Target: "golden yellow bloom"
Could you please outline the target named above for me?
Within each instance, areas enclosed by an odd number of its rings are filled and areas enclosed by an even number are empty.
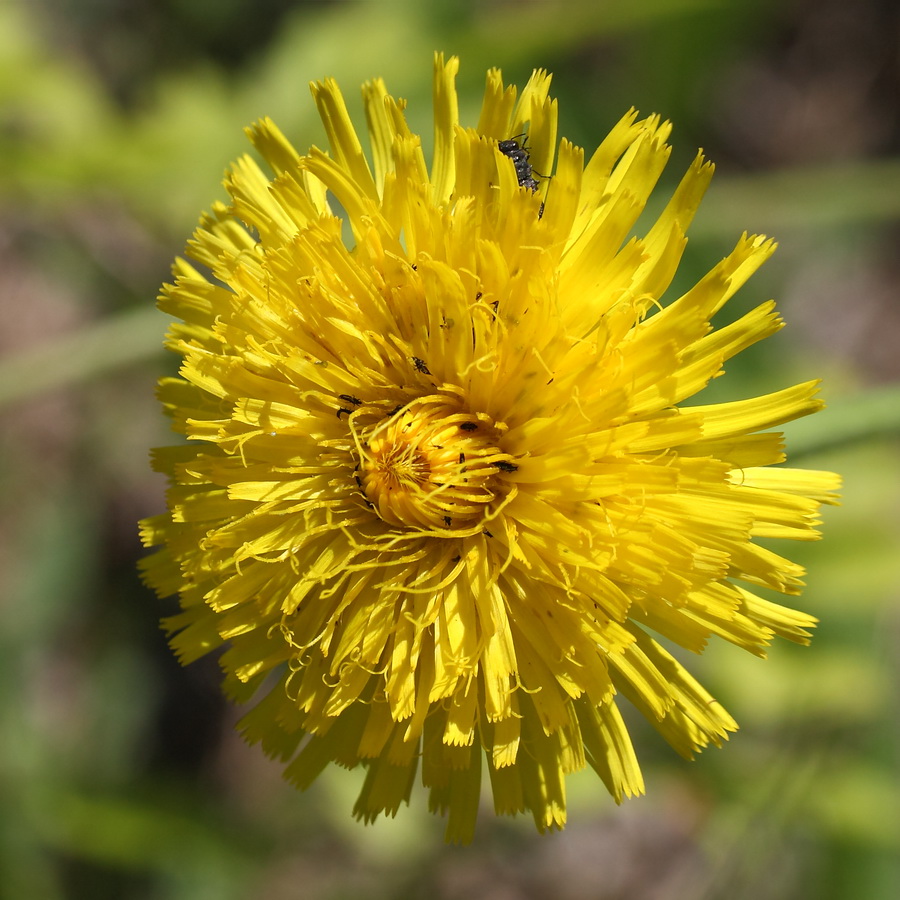
[[[697,652],[713,634],[761,656],[774,635],[805,643],[814,618],[756,596],[756,586],[797,595],[803,570],[756,539],[815,539],[819,504],[833,500],[836,475],[783,468],[782,436],[767,429],[820,408],[814,382],[726,404],[680,406],[722,372],[724,360],[782,327],[770,301],[717,331],[709,320],[774,250],[771,241],[748,236],[684,296],[661,303],[685,246],[685,233],[713,171],[699,155],[645,237],[628,239],[668,158],[668,122],[626,114],[585,165],[582,150],[557,137],[557,105],[548,95],[550,76],[537,70],[519,95],[490,70],[478,127],[459,125],[455,82],[458,60],[435,58],[434,153],[430,168],[398,102],[377,79],[362,88],[372,160],[368,160],[334,81],[311,87],[331,146],[300,156],[269,119],[248,130],[272,177],[245,156],[226,179],[232,202],[204,217],[187,251],[206,273],[179,259],[160,306],[183,322],[172,327],[167,345],[185,358],[178,377],[162,379],[160,399],[189,443],[157,451],[155,464],[171,478],[169,513],[143,522],[144,543],[162,548],[145,561],[145,577],[163,596],[179,594],[182,611],[166,621],[184,663],[221,647],[226,689],[239,701],[267,691],[242,722],[245,735],[287,763],[286,777],[305,788],[329,762],[368,770],[355,812],[367,822],[408,802],[419,766],[432,810],[448,813],[447,839],[470,840],[486,768],[497,813],[531,812],[540,831],[566,823],[565,775],[591,765],[617,801],[642,791],[642,777],[618,706],[621,699],[635,706],[686,757],[737,728],[733,720],[652,635]]]

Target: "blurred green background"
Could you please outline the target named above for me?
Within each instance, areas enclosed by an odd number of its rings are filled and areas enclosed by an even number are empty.
[[[658,900],[900,897],[900,697],[898,692],[900,483],[897,434],[900,411],[900,12],[894,0],[554,2],[290,2],[286,0],[0,0],[0,497],[0,899],[242,900],[428,898]],[[280,780],[280,770],[232,732],[239,714],[219,698],[214,660],[180,669],[156,623],[169,610],[138,583],[136,519],[163,510],[163,483],[147,469],[147,448],[171,441],[153,395],[155,378],[176,366],[160,349],[166,319],[153,309],[153,297],[202,210],[219,197],[224,166],[246,148],[242,127],[269,114],[300,149],[324,141],[306,85],[313,78],[336,75],[356,112],[361,81],[382,74],[393,94],[408,98],[411,124],[429,135],[432,53],[436,49],[461,55],[461,116],[474,124],[487,67],[500,65],[507,80],[523,84],[534,66],[553,70],[562,133],[591,150],[630,105],[675,121],[672,185],[701,145],[719,166],[675,288],[686,287],[727,252],[743,229],[777,236],[780,252],[724,311],[730,318],[775,295],[790,327],[733,362],[710,395],[735,399],[822,375],[829,410],[788,429],[798,464],[845,473],[844,506],[826,511],[826,542],[788,549],[811,569],[802,606],[822,619],[812,648],[777,645],[766,663],[725,645],[687,662],[743,725],[727,746],[685,764],[648,728],[634,723],[649,795],[616,808],[592,775],[572,779],[570,824],[565,833],[538,838],[529,821],[481,819],[475,844],[462,849],[442,845],[443,824],[419,804],[367,829],[349,817],[358,774],[333,770],[302,796]]]

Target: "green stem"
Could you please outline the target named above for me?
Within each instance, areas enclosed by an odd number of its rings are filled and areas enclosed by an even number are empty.
[[[790,424],[786,429],[789,461],[794,461],[797,457],[874,439],[895,437],[900,436],[900,385],[894,384],[885,387],[867,390],[859,394],[831,402],[824,411],[808,418]]]
[[[160,353],[165,319],[154,307],[142,307],[116,315],[73,333],[59,337],[0,361],[0,409],[52,389],[76,385],[113,370],[151,358]]]

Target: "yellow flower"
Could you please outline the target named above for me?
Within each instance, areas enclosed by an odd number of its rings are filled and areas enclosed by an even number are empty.
[[[204,217],[187,251],[206,273],[179,259],[159,305],[184,323],[172,325],[167,346],[185,358],[178,377],[161,380],[161,401],[188,443],[156,452],[155,465],[170,476],[169,513],[142,522],[144,542],[162,549],[145,560],[145,578],[163,597],[178,593],[182,611],[165,622],[185,664],[221,647],[226,689],[238,701],[266,691],[241,724],[246,736],[286,763],[286,777],[305,788],[329,762],[367,769],[355,814],[368,822],[408,801],[420,767],[431,810],[448,814],[447,839],[471,840],[486,769],[497,814],[532,813],[539,831],[565,825],[565,776],[590,764],[616,800],[642,792],[642,777],[618,705],[630,702],[685,756],[726,738],[737,724],[652,635],[696,652],[713,634],[761,656],[775,634],[805,644],[814,618],[759,597],[757,586],[797,595],[803,570],[756,539],[814,539],[820,502],[833,502],[836,475],[784,468],[781,434],[766,430],[820,408],[815,381],[732,403],[681,406],[723,370],[723,361],[782,327],[770,301],[716,331],[709,320],[772,252],[772,242],[748,235],[687,294],[661,303],[686,243],[685,233],[713,171],[699,155],[646,236],[628,239],[668,159],[669,123],[628,113],[584,165],[583,150],[557,137],[557,109],[546,72],[536,70],[520,95],[491,69],[477,128],[459,125],[455,84],[458,60],[435,57],[434,152],[430,167],[397,102],[379,79],[363,86],[371,163],[332,79],[311,86],[331,147],[300,156],[268,118],[247,131],[273,176],[244,156],[226,178],[232,201]]]

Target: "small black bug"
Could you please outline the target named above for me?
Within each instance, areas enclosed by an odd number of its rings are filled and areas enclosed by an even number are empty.
[[[534,174],[525,144],[527,137],[521,146],[515,138],[498,141],[498,150],[513,161],[519,186],[529,188],[533,193],[538,189],[538,183],[533,176]]]
[[[423,374],[430,375],[431,374],[425,362],[421,359],[417,357],[413,357],[412,360],[415,367],[417,371]]]
[[[462,422],[459,427],[465,431],[473,431],[478,429],[478,424],[475,422],[466,421],[468,422]]]
[[[347,402],[358,406],[362,404],[362,402],[360,399],[348,394],[341,394],[338,398]]]
[[[515,464],[507,461],[499,461],[494,464],[501,470],[509,473],[517,471],[519,467]]]

